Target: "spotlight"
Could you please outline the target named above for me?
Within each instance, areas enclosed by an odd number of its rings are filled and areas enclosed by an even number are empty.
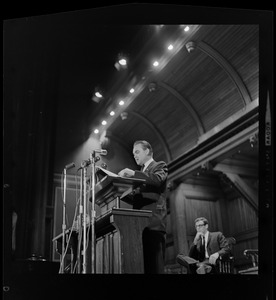
[[[127,69],[128,65],[128,59],[126,55],[120,54],[119,53],[118,58],[114,65],[117,70],[119,71]]]
[[[172,44],[171,44],[168,46],[168,50],[172,50],[174,48]]]
[[[150,84],[149,82],[148,88],[149,92],[155,92],[157,88],[157,84],[155,82],[151,82]]]
[[[128,113],[126,112],[122,112],[121,115],[120,115],[122,120],[126,120],[128,116]]]
[[[94,91],[94,93],[92,97],[92,99],[93,101],[98,103],[102,100],[104,99],[103,94],[99,87],[96,87]]]
[[[127,62],[125,58],[122,58],[118,61],[120,65],[124,67],[125,66],[127,65]]]
[[[186,45],[185,45],[188,52],[190,53],[194,51],[196,47],[196,46],[195,42],[191,41],[191,42],[186,43]]]
[[[103,97],[101,93],[99,92],[95,92],[95,96],[99,98],[102,98]]]
[[[156,60],[153,64],[153,66],[157,67],[159,64],[158,60],[157,62]]]

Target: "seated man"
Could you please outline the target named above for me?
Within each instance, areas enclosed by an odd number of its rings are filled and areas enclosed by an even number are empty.
[[[212,273],[216,272],[215,268],[217,257],[224,257],[230,255],[230,248],[226,239],[221,232],[208,232],[208,221],[205,217],[200,217],[195,220],[195,227],[197,232],[192,245],[189,252],[188,256],[181,254],[177,254],[177,262],[182,265],[183,265],[188,269],[188,273],[201,274]]]

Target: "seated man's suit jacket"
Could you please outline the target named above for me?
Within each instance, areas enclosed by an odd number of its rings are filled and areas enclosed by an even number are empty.
[[[152,211],[152,215],[149,220],[149,224],[147,227],[152,230],[154,230],[166,232],[166,217],[167,213],[166,202],[166,196],[168,168],[165,162],[161,161],[160,162],[152,161],[149,165],[144,172],[136,170],[135,173],[134,178],[144,179],[146,182],[134,190],[130,196],[133,209],[149,210]]]
[[[209,256],[217,252],[219,253],[219,256],[224,257],[230,254],[230,249],[227,241],[223,234],[220,232],[209,232],[209,234],[207,244],[207,251]],[[203,261],[205,257],[202,257],[200,253],[200,247],[201,241],[197,241],[199,242],[196,245],[192,244],[192,245],[189,252],[189,256],[197,260],[202,261]]]

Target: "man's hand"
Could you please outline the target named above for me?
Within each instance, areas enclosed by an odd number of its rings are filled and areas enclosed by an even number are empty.
[[[194,244],[196,245],[199,240],[201,240],[201,238],[203,235],[203,233],[201,232],[197,232],[197,233],[194,239]]]
[[[217,258],[218,260],[219,254],[220,253],[215,252],[217,253],[212,254],[209,258],[209,263],[215,265],[216,263]]]
[[[126,168],[122,170],[118,173],[119,176],[124,177],[133,177],[135,175],[135,171],[132,170],[128,168]]]

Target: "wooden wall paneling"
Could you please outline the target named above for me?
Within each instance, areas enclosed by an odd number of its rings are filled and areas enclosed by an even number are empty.
[[[233,184],[241,194],[244,198],[246,200],[252,205],[255,210],[258,210],[258,195],[252,190],[250,186],[246,184],[246,182],[242,180],[242,178],[238,175],[227,173],[227,177],[233,182]]]
[[[185,191],[185,197],[188,199],[197,199],[213,201],[217,199],[217,198],[221,198],[223,195],[221,191],[221,190],[216,187],[203,186],[199,185],[194,185],[183,183],[181,185],[183,190]]]
[[[103,247],[104,237],[101,237],[96,240],[96,257],[97,255],[96,263],[96,273],[101,274],[103,273],[103,249],[104,251]]]
[[[230,217],[228,213],[228,209],[227,205],[228,203],[226,198],[222,198],[218,200],[218,204],[220,207],[220,211],[221,225],[222,231],[226,237],[233,236],[231,230],[230,232],[229,220],[231,220],[231,215]]]
[[[219,201],[220,200],[218,200],[214,202],[216,214],[217,224],[218,231],[221,231],[225,236],[226,234],[224,230],[222,219],[222,215],[221,208]]]
[[[118,231],[114,231],[113,234],[113,273],[118,274],[122,273],[121,272],[121,249],[120,244],[121,246],[120,238],[120,234]]]
[[[171,213],[172,231],[175,243],[174,248],[176,253],[182,252],[186,254],[188,250],[188,246],[186,240],[186,236],[187,232],[186,227],[186,223],[185,200],[185,195],[182,188],[181,183],[171,194],[171,200],[170,198],[171,208]]]
[[[110,260],[109,253],[109,246],[110,248],[109,241],[109,235],[110,235],[109,233],[104,236],[103,247],[103,272],[104,274],[108,274],[110,272],[109,267],[109,261]]]

